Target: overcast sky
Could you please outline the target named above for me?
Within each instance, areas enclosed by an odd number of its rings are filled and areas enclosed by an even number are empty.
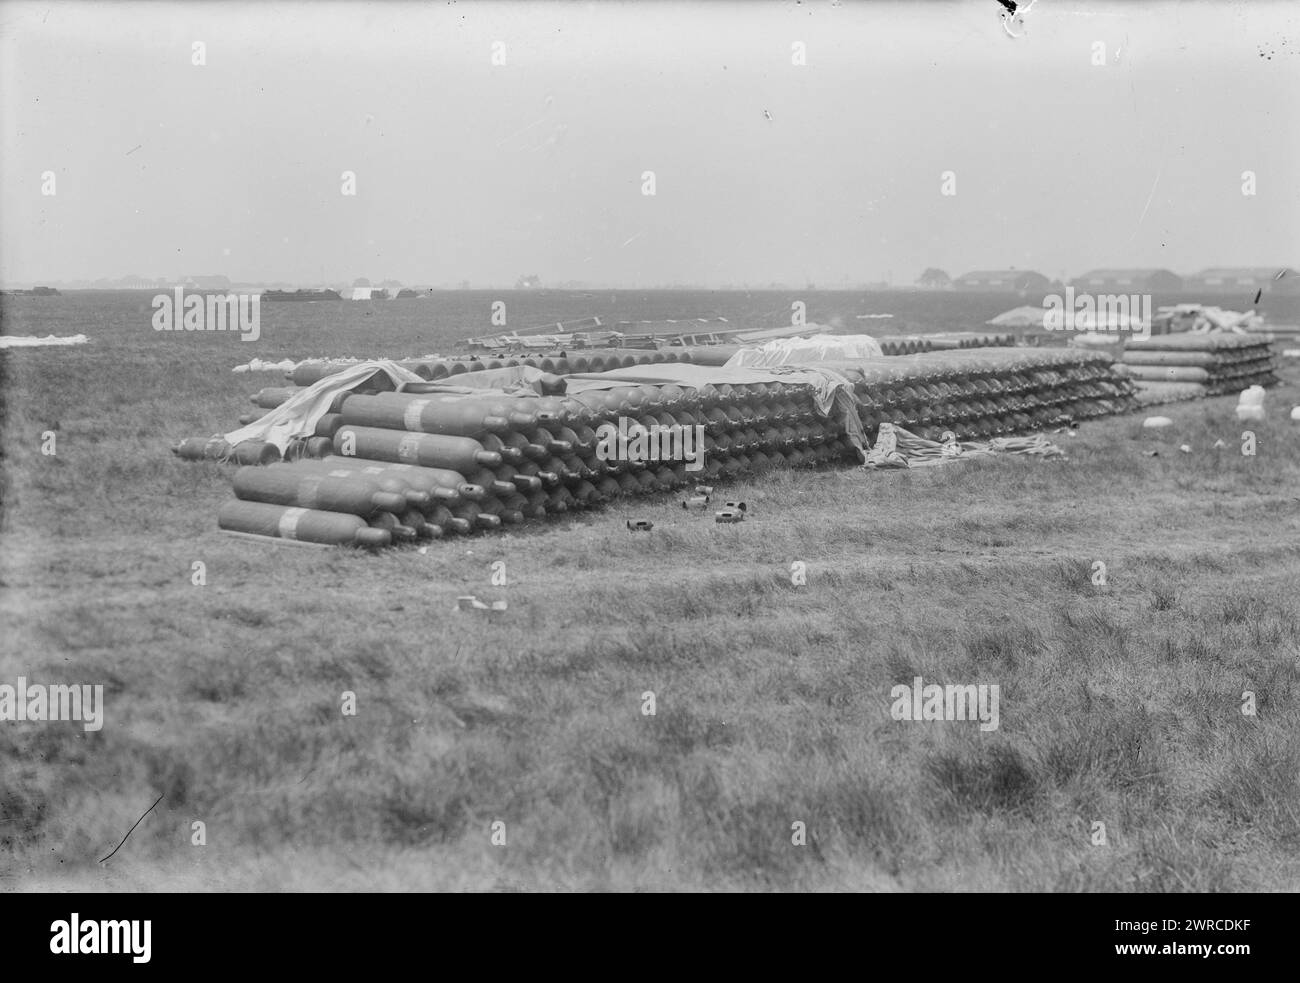
[[[909,283],[928,265],[951,272],[1011,266],[1073,276],[1092,266],[1160,266],[1187,273],[1208,265],[1300,265],[1300,5],[1293,2],[1114,3],[1037,0],[1018,39],[1007,35],[995,0],[922,3],[250,3],[47,3],[0,2],[0,280],[11,282],[223,273],[239,281],[348,282],[359,276],[421,284],[511,285],[523,273],[603,285],[815,283],[825,287],[887,278]],[[342,195],[344,170],[356,173],[356,196]],[[1243,196],[1243,171],[1254,171],[1257,194]],[[654,171],[656,195],[643,195],[642,172]],[[956,195],[942,195],[943,172],[954,171]],[[56,195],[41,194],[45,171],[54,171]],[[806,46],[806,65],[792,64],[796,41]],[[495,41],[504,45],[505,65],[492,64]],[[206,65],[195,65],[194,42],[203,42]]]

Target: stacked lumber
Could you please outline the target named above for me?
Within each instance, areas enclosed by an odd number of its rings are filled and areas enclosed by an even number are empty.
[[[1293,344],[1300,340],[1300,325],[1294,324],[1273,324],[1261,321],[1244,327],[1246,332],[1265,336],[1277,341]]]

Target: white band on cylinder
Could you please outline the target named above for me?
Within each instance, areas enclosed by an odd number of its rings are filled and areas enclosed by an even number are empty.
[[[308,510],[304,508],[296,507],[287,509],[280,519],[278,525],[279,537],[292,540],[297,540],[296,530],[299,520]]]
[[[404,426],[409,431],[422,431],[421,416],[423,409],[429,405],[429,400],[414,400],[407,405],[404,414]]]

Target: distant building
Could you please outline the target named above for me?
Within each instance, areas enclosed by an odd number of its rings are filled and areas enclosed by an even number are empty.
[[[539,275],[535,274],[524,275],[518,278],[515,284],[515,289],[536,289],[541,287],[541,280]]]
[[[223,275],[197,275],[188,277],[184,286],[191,289],[200,290],[230,290],[231,284],[229,278]]]
[[[927,268],[917,280],[917,285],[927,289],[946,289],[952,286],[951,276],[943,270],[936,268]]]
[[[1237,293],[1261,290],[1268,292],[1293,293],[1300,292],[1300,273],[1291,268],[1279,267],[1261,268],[1208,268],[1186,277],[1185,284],[1186,290],[1210,293]]]
[[[978,291],[1010,293],[1046,292],[1051,286],[1051,281],[1045,276],[1034,271],[1008,270],[997,270],[993,271],[972,271],[956,279],[953,284],[954,289],[961,291]]]
[[[1184,280],[1170,270],[1153,268],[1132,269],[1097,269],[1088,271],[1070,282],[1075,291],[1093,293],[1173,292],[1183,290]]]
[[[348,299],[365,301],[372,300],[386,300],[391,298],[387,290],[381,287],[361,286],[354,286],[347,295]]]

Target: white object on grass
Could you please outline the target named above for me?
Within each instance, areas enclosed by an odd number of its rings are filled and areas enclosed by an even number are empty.
[[[1239,421],[1261,421],[1265,419],[1264,401],[1266,393],[1262,386],[1253,385],[1239,393],[1239,402],[1236,408],[1236,416]]]
[[[252,371],[271,371],[290,372],[295,368],[297,363],[289,359],[276,362],[266,361],[254,357],[250,362],[234,367],[232,371],[236,373],[244,373]]]
[[[0,335],[0,349],[15,347],[37,347],[77,345],[88,343],[89,339],[83,333],[71,336],[62,336],[48,335],[43,337],[31,336],[10,336]]]
[[[1144,429],[1157,429],[1170,426],[1173,422],[1171,418],[1163,416],[1153,416],[1145,419],[1142,425]]]

